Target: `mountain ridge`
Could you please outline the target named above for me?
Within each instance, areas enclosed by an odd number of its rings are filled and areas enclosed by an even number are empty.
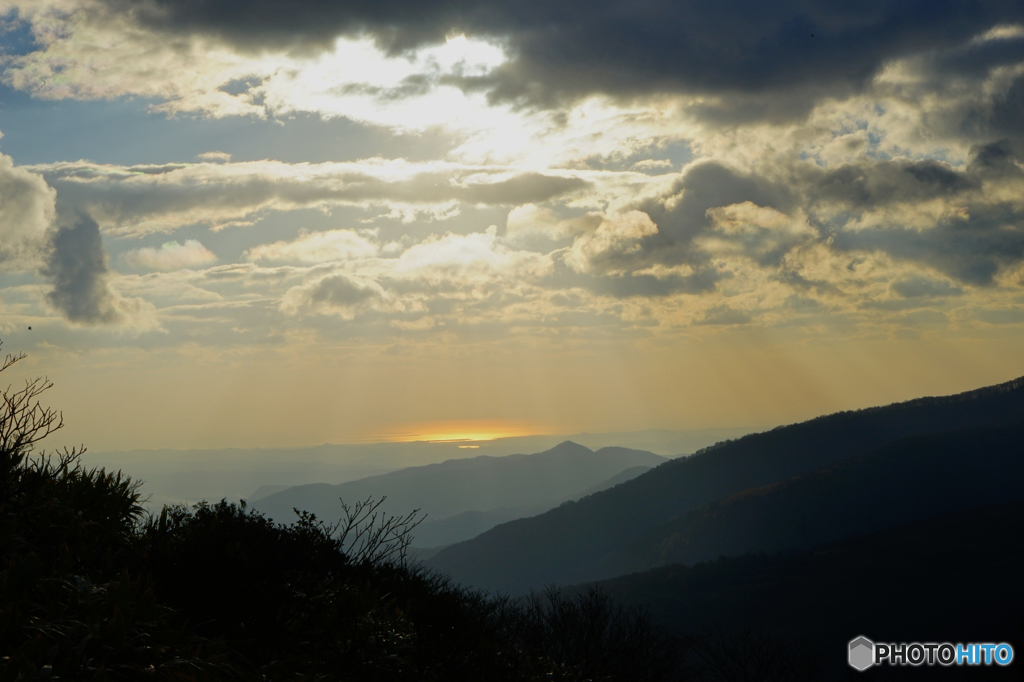
[[[476,587],[520,593],[551,583],[562,584],[578,583],[612,577],[598,568],[599,561],[618,549],[628,539],[669,518],[748,489],[760,487],[831,465],[903,437],[1008,423],[1024,416],[1024,376],[996,385],[947,396],[924,397],[893,404],[831,414],[713,445],[685,458],[671,460],[623,484],[537,516],[503,524],[471,540],[445,548],[425,563],[432,568],[449,573],[457,580]]]
[[[606,447],[595,451],[570,441],[565,441],[544,452],[503,457],[483,456],[424,465],[334,485],[323,483],[294,486],[254,501],[253,508],[278,521],[290,521],[294,516],[293,508],[309,511],[328,521],[341,515],[339,497],[350,503],[372,497],[377,499],[387,497],[385,509],[393,513],[405,513],[418,508],[432,520],[441,520],[463,512],[559,503],[636,465],[653,466],[665,462],[666,458],[644,451],[618,447]]]

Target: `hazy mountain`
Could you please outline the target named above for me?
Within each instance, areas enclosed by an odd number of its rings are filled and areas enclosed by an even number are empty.
[[[248,502],[254,502],[275,493],[285,490],[291,486],[285,485],[262,485],[249,496],[245,498]]]
[[[825,674],[819,679],[848,679],[844,646],[854,637],[862,634],[877,642],[989,642],[1021,640],[1024,599],[1019,579],[1024,572],[1024,501],[938,515],[806,551],[771,554],[751,554],[688,566],[678,564],[602,581],[597,584],[621,602],[648,607],[658,622],[679,635],[701,635],[706,627],[720,625],[730,632],[768,632],[782,641],[795,641],[821,658]],[[893,679],[937,679],[945,679],[939,666],[896,670]],[[975,670],[1002,679],[1016,675],[1012,670]],[[947,671],[951,679],[964,679],[966,671],[955,666]],[[584,591],[586,584],[570,589]]]
[[[526,517],[537,515],[557,506],[557,502],[530,506],[506,507],[489,510],[473,510],[464,512],[436,521],[425,521],[415,528],[413,544],[416,548],[437,548],[470,539],[500,524]]]
[[[484,455],[495,457],[527,452],[542,452],[568,439],[594,450],[612,446],[643,450],[666,456],[688,454],[726,438],[732,438],[752,432],[752,428],[709,428],[684,431],[656,429],[628,432],[517,436],[486,441],[391,442],[268,448],[239,448],[192,450],[158,449],[122,451],[88,451],[83,460],[88,466],[130,471],[135,479],[143,482],[142,490],[149,507],[158,510],[163,504],[192,503],[202,500],[237,499],[256,500],[252,492],[264,486],[288,487],[316,482],[337,484],[404,468]]]
[[[560,499],[546,503],[528,506],[506,507],[488,510],[473,510],[464,512],[436,521],[428,520],[415,527],[413,544],[418,548],[431,548],[460,542],[474,537],[502,523],[542,513],[567,500]],[[651,469],[650,466],[639,465],[626,469],[606,480],[570,495],[567,499],[577,499],[614,486],[631,479]]]
[[[348,502],[387,496],[386,510],[397,514],[419,509],[434,521],[467,511],[544,505],[566,499],[627,469],[637,466],[654,466],[667,460],[650,452],[612,447],[595,451],[571,442],[565,442],[547,451],[531,455],[520,454],[503,457],[482,456],[411,468],[336,485],[318,484],[295,486],[256,501],[253,507],[278,521],[288,522],[295,518],[293,508],[310,511],[324,519],[336,519],[340,514],[339,498]]]
[[[614,568],[601,562],[650,528],[711,502],[830,466],[902,438],[1017,422],[1024,414],[1024,378],[1000,385],[946,397],[924,398],[882,407],[839,413],[722,443],[686,458],[674,459],[628,482],[573,503],[564,504],[541,515],[503,524],[469,541],[449,546],[427,561],[427,565],[449,573],[457,580],[481,588],[520,592],[547,584],[580,582],[614,576]]]

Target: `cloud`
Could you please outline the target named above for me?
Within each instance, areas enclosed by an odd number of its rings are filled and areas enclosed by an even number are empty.
[[[256,6],[239,0],[166,0],[158,4],[106,0],[107,5],[153,30],[218,37],[252,52],[269,47],[302,51],[329,48],[336,36],[368,33],[392,53],[441,41],[453,32],[504,40],[517,58],[475,82],[500,98],[522,98],[541,101],[596,92],[627,96],[654,92],[749,93],[792,93],[807,89],[836,96],[862,89],[887,61],[947,45],[964,43],[995,26],[1024,20],[1024,10],[1018,4],[987,1],[928,6],[889,0],[869,4],[845,2],[809,5],[795,0],[773,3],[737,0],[716,3],[664,0],[628,5],[614,0],[554,4],[537,0],[510,3],[493,0],[450,0],[426,3],[398,0],[368,4],[351,0],[315,0],[298,4],[279,0],[269,0]]]
[[[313,264],[375,257],[379,248],[368,239],[351,230],[328,230],[330,231],[306,233],[291,241],[281,241],[255,246],[246,251],[245,256],[252,261]]]
[[[904,298],[938,298],[964,295],[964,290],[946,281],[917,276],[898,280],[891,283],[890,288],[896,294]]]
[[[149,247],[128,251],[121,256],[125,263],[133,267],[154,270],[173,270],[209,266],[218,260],[216,256],[198,241],[189,239],[183,245],[176,241],[165,242],[160,248],[153,248]]]
[[[813,194],[819,201],[834,202],[855,209],[874,208],[894,203],[915,203],[937,198],[950,199],[967,191],[980,189],[980,179],[953,169],[949,164],[933,160],[912,161],[905,158],[882,162],[864,161],[854,164],[845,164],[825,171],[812,190]]]
[[[732,309],[726,306],[717,306],[707,310],[701,319],[695,322],[699,325],[739,325],[751,323],[752,318],[750,314],[744,311]]]
[[[125,235],[174,230],[181,226],[200,223],[221,227],[247,221],[260,211],[341,206],[444,206],[454,201],[484,205],[511,205],[546,201],[586,189],[591,183],[577,177],[532,172],[516,173],[501,167],[475,167],[439,162],[418,164],[375,159],[351,163],[291,164],[274,161],[124,166],[63,163],[32,167],[57,187],[61,204],[68,209],[86,210],[108,229]]]
[[[225,163],[231,161],[232,155],[228,153],[217,151],[210,151],[199,154],[196,158],[204,162],[220,162]]]
[[[24,168],[14,166],[12,158],[0,153],[0,269],[30,269],[38,265],[46,247],[46,236],[55,218],[55,207],[56,191],[48,185],[43,177]]]
[[[538,279],[552,271],[552,261],[548,255],[513,249],[501,243],[497,238],[497,229],[493,226],[486,231],[462,235],[449,233],[442,236],[432,236],[404,251],[395,261],[391,277],[396,279],[425,282],[433,287],[447,282],[452,285],[473,287],[482,283],[509,282]]]
[[[769,207],[761,207],[748,200],[742,203],[708,209],[707,214],[713,225],[711,232],[698,238],[701,249],[714,255],[737,254],[744,256],[763,266],[780,265],[783,259],[792,249],[816,240],[819,233],[808,224],[802,216],[794,218]]]
[[[754,174],[741,172],[717,161],[707,160],[693,163],[686,167],[660,195],[638,201],[636,207],[648,215],[657,227],[657,233],[648,235],[632,253],[638,268],[657,263],[673,265],[684,263],[697,267],[707,267],[708,253],[692,244],[695,239],[708,233],[714,227],[716,214],[713,209],[748,203],[753,206],[770,208],[784,214],[798,205],[798,198],[792,186]]]
[[[991,286],[1001,268],[1024,260],[1024,231],[1021,227],[1022,211],[1017,207],[996,205],[992,206],[976,206],[970,216],[948,218],[926,231],[893,227],[841,232],[834,236],[833,247],[848,251],[882,251],[899,259],[925,264],[961,282],[978,286]]]
[[[326,276],[289,290],[282,299],[281,308],[285,313],[296,314],[303,312],[313,312],[333,314],[349,321],[360,313],[378,306],[389,298],[383,288],[374,281],[339,273]]]
[[[596,230],[603,220],[603,216],[595,212],[569,218],[560,217],[552,209],[531,204],[514,207],[509,213],[506,222],[505,241],[511,244],[536,250],[550,250],[552,243],[566,240],[578,235]]]
[[[75,222],[58,228],[52,238],[52,249],[41,272],[53,280],[53,289],[47,296],[47,300],[70,321],[88,324],[112,323],[121,320],[117,297],[109,287],[107,266],[98,224],[85,214],[80,214]]]
[[[641,249],[640,241],[644,238],[658,233],[658,228],[647,214],[640,211],[631,211],[620,215],[611,216],[603,220],[594,230],[578,236],[570,249],[562,258],[577,272],[588,273],[596,271],[604,273],[620,274],[635,262],[635,256]]]

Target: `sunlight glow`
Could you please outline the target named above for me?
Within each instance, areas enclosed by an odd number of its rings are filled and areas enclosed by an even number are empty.
[[[276,112],[313,111],[327,117],[343,117],[406,130],[421,130],[438,126],[454,130],[492,128],[496,118],[512,117],[512,113],[489,106],[483,94],[467,94],[454,85],[442,85],[440,81],[443,76],[468,77],[485,75],[508,59],[503,48],[489,42],[454,36],[443,45],[424,48],[409,56],[391,57],[379,50],[370,39],[338,39],[332,52],[321,55],[314,60],[297,61],[278,71],[261,86],[268,108]]]
[[[399,425],[385,433],[377,434],[376,438],[384,442],[421,442],[458,444],[461,449],[474,449],[479,447],[476,443],[511,437],[556,433],[547,425],[532,421],[496,419],[465,419],[406,423]]]

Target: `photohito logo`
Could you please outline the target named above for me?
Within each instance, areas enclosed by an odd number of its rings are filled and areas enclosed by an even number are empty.
[[[1014,655],[1013,649],[1008,643],[980,643],[962,644],[940,643],[875,643],[863,636],[859,636],[849,642],[848,653],[848,664],[859,671],[865,670],[873,665],[933,665],[997,665],[1004,666],[1011,663]]]

